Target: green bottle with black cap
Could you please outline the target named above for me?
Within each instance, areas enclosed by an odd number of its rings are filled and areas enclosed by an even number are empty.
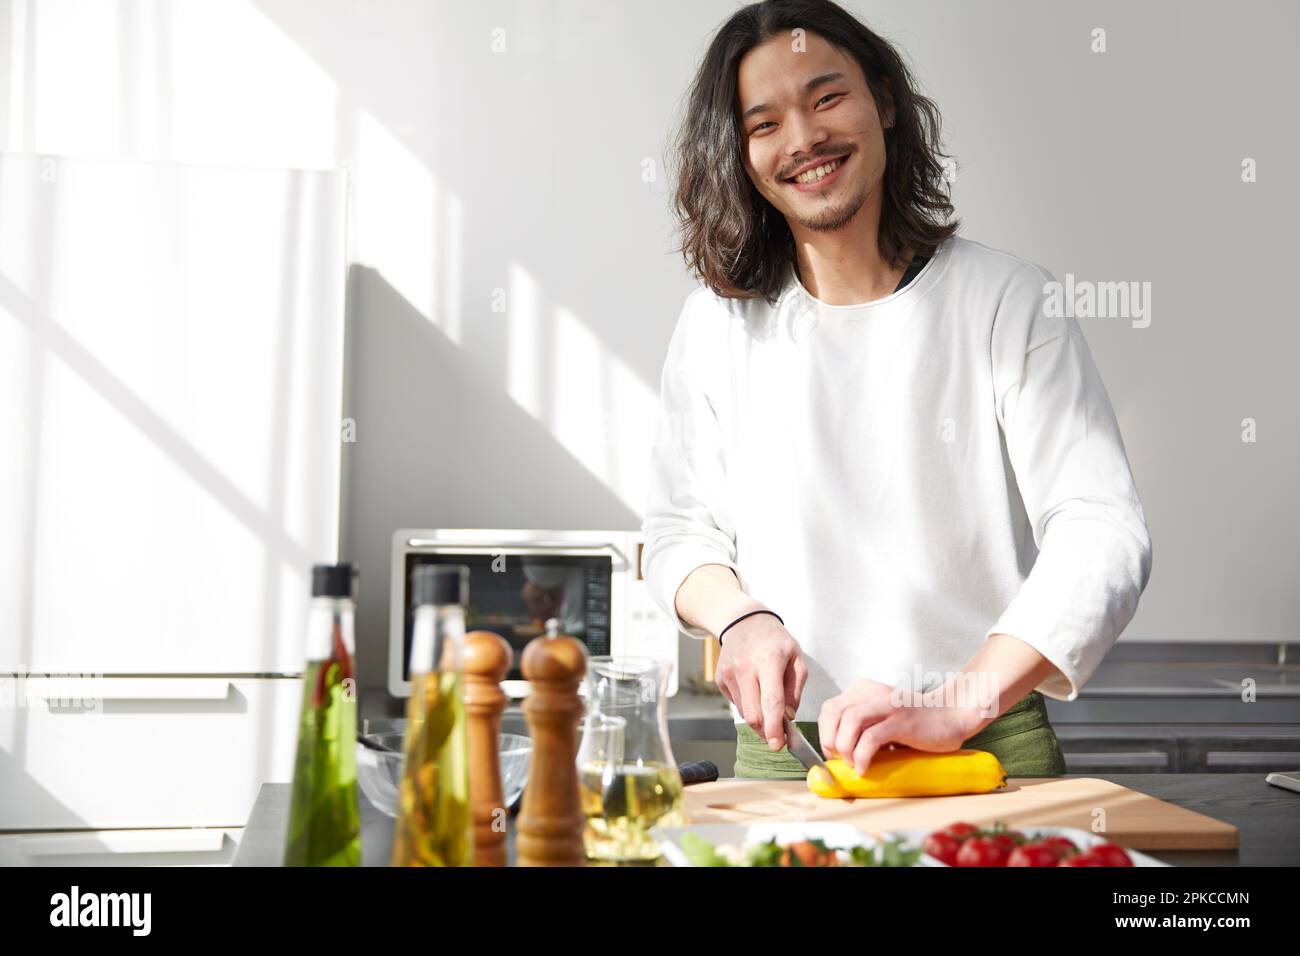
[[[354,564],[314,565],[312,575],[312,601],[309,610],[305,673],[284,866],[356,866],[360,864],[360,830],[356,788],[355,746],[357,721],[354,664],[354,625],[357,570]]]

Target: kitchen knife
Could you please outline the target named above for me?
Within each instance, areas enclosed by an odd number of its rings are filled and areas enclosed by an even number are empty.
[[[795,712],[787,707],[785,713],[783,724],[789,751],[805,768],[810,770],[815,766],[821,768],[827,775],[828,780],[833,778],[828,768],[816,750],[798,728],[793,718]]]

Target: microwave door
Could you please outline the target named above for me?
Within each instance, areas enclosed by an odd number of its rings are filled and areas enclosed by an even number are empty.
[[[512,540],[480,545],[434,538],[411,537],[401,562],[395,565],[400,576],[400,600],[394,602],[393,612],[403,614],[401,646],[393,646],[401,660],[390,661],[390,670],[400,668],[400,684],[409,686],[409,659],[413,614],[407,599],[407,582],[413,569],[423,564],[463,564],[470,568],[469,603],[466,628],[491,631],[507,641],[515,655],[509,679],[520,679],[521,654],[530,641],[544,633],[547,620],[558,619],[560,632],[581,640],[592,656],[615,653],[610,625],[624,614],[622,592],[628,566],[623,550],[610,543]],[[399,582],[393,582],[397,598]]]

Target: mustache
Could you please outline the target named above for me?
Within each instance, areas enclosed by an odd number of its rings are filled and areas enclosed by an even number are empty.
[[[836,149],[825,151],[812,157],[812,160],[829,160],[837,158],[846,158],[851,154],[852,150],[841,147]],[[787,171],[780,174],[779,178],[783,180],[793,177],[799,170],[808,168],[809,160],[804,160],[793,166]]]

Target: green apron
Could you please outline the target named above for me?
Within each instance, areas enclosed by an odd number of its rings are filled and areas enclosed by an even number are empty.
[[[973,737],[963,742],[962,748],[982,750],[994,754],[1011,777],[1042,777],[1059,776],[1066,772],[1065,759],[1049,719],[1044,697],[1037,691],[1033,691]],[[734,777],[780,779],[804,779],[807,772],[786,747],[774,752],[748,724],[738,724],[736,758]],[[796,721],[797,725],[813,747],[821,753],[817,722]]]

